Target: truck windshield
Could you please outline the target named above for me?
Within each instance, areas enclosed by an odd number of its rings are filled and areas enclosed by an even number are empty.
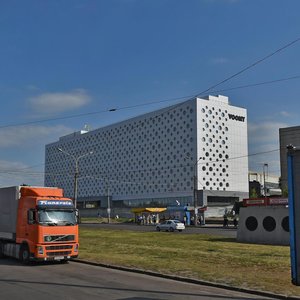
[[[76,218],[75,211],[73,210],[65,210],[46,209],[42,209],[38,210],[38,223],[47,226],[68,226],[75,225],[76,223]]]

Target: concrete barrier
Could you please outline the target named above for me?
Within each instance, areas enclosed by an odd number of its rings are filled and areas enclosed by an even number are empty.
[[[252,207],[244,207],[240,209],[239,218],[239,224],[237,234],[237,241],[241,242],[250,243],[262,244],[281,245],[289,245],[290,241],[289,230],[289,225],[288,208],[284,206],[254,206]]]

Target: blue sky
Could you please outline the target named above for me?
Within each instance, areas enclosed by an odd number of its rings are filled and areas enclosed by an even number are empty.
[[[147,105],[147,103],[194,95],[217,83],[292,41],[300,37],[300,1],[250,0],[111,0],[20,1],[0,1],[0,90],[1,108],[0,131],[0,186],[17,185],[25,182],[31,184],[43,184],[44,145],[55,141],[61,136],[83,128],[84,124],[97,128],[177,102],[173,101]],[[278,149],[278,128],[300,125],[300,78],[277,83],[248,88],[230,90],[220,93],[230,97],[231,104],[248,108],[249,154]],[[300,41],[290,47],[222,85],[217,90],[229,89],[235,87],[296,76],[300,76]],[[261,171],[263,163],[269,163],[269,173],[279,174],[279,151],[265,155],[257,155],[250,158],[250,170]],[[99,114],[12,127],[5,126],[73,115],[89,113],[98,111]],[[114,112],[103,112],[111,108],[120,108],[141,105],[137,108],[121,109]]]

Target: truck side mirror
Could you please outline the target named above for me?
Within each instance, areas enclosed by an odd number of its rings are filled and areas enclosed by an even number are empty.
[[[28,224],[35,224],[36,222],[36,211],[32,209],[31,209],[27,211],[29,212],[27,214],[28,220]]]

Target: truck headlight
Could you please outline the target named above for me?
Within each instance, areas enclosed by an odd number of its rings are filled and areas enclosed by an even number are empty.
[[[79,245],[77,244],[75,244],[74,248],[74,252],[78,252]]]
[[[43,255],[44,253],[44,251],[42,246],[38,246],[38,254]]]

